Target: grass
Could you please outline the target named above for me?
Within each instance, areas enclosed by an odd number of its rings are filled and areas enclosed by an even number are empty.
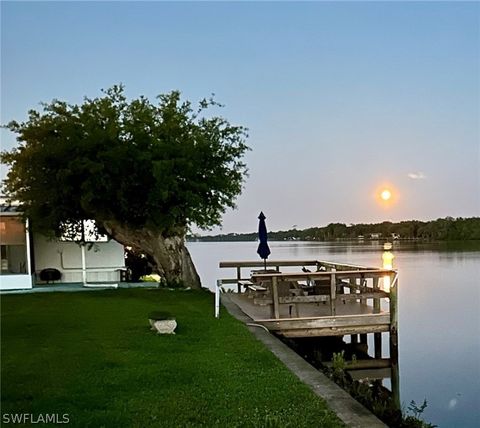
[[[213,318],[213,296],[203,291],[121,289],[75,293],[47,293],[1,296],[1,381],[2,413],[68,414],[70,426],[91,427],[327,427],[344,426],[326,405],[280,363],[244,326],[223,311],[221,320]],[[167,311],[177,317],[177,335],[157,335],[149,330],[148,313],[158,310]]]

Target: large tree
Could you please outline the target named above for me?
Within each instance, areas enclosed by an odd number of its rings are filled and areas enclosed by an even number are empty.
[[[242,159],[247,149],[245,128],[231,125],[225,118],[209,115],[208,107],[219,106],[213,99],[201,100],[197,109],[190,102],[181,100],[180,93],[175,91],[157,97],[157,102],[153,103],[143,96],[128,102],[122,86],[114,86],[95,99],[86,98],[81,105],[73,105],[57,100],[42,104],[43,111],[30,110],[26,122],[11,121],[6,127],[17,134],[18,146],[12,150],[1,154],[1,161],[11,167],[3,185],[7,196],[20,202],[25,216],[29,218],[34,228],[44,233],[54,232],[58,236],[87,219],[94,220],[98,228],[119,242],[149,256],[159,273],[169,282],[180,282],[195,287],[200,287],[200,281],[185,244],[185,236],[190,225],[205,229],[220,224],[222,215],[227,207],[234,208],[235,198],[240,194],[247,167]]]

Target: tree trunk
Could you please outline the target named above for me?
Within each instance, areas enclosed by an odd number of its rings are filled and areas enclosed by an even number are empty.
[[[180,230],[178,234],[171,234],[167,236],[159,232],[153,231],[146,228],[137,229],[133,229],[113,221],[106,221],[102,223],[105,229],[115,240],[124,245],[132,247],[136,251],[149,255],[155,264],[155,267],[160,276],[164,278],[169,284],[181,284],[197,289],[201,288],[201,282],[188,250],[185,245],[185,229]]]

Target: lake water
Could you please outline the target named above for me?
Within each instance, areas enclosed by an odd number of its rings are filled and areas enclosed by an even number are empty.
[[[428,406],[423,415],[424,419],[441,427],[456,427],[461,428],[480,427],[480,242],[450,243],[427,243],[395,241],[392,251],[394,255],[394,268],[399,270],[399,345],[400,397],[406,409],[412,399],[420,405],[426,397]],[[377,241],[360,243],[292,242],[270,242],[271,260],[304,259],[321,260],[382,267],[382,243]],[[233,269],[218,269],[218,261],[258,260],[256,250],[258,244],[254,242],[192,242],[187,244],[201,277],[203,285],[213,290],[217,279],[236,276]]]

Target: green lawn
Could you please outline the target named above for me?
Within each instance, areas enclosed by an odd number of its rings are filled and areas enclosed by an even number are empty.
[[[251,335],[247,328],[223,311],[220,321],[213,318],[213,295],[202,291],[122,289],[116,290],[69,293],[49,293],[1,296],[1,381],[2,413],[30,413],[34,415],[49,413],[69,414],[70,426],[91,427],[237,427],[335,427],[343,425],[310,390],[293,375],[259,342]],[[150,331],[146,315],[153,310],[169,311],[177,317],[177,335],[161,336]]]

